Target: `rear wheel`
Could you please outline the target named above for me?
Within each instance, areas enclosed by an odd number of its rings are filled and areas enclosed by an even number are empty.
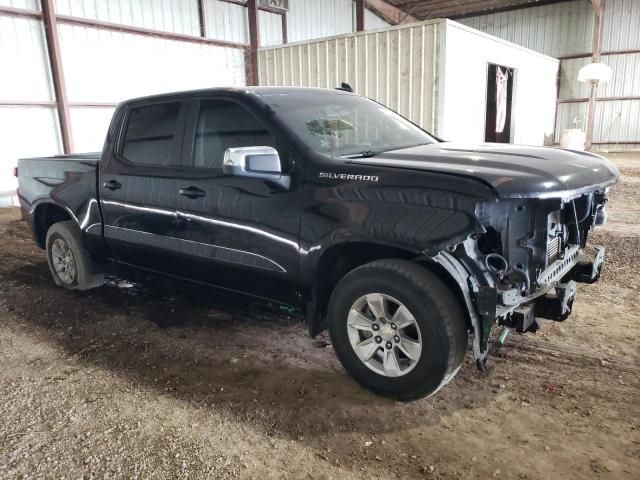
[[[454,294],[438,276],[421,266],[410,261],[393,259],[375,261],[353,270],[338,283],[330,299],[329,312],[329,328],[334,349],[346,370],[363,386],[381,395],[406,401],[433,394],[454,377],[464,358],[467,344],[467,333],[465,316]]]
[[[54,280],[57,285],[68,289],[86,290],[103,285],[104,276],[102,272],[95,264],[83,244],[81,236],[75,223],[71,221],[64,221],[52,225],[47,232],[46,241],[46,250],[49,267]]]

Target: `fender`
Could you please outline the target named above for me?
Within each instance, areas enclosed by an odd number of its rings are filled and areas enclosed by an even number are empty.
[[[485,348],[483,352],[481,347],[482,329],[482,325],[481,318],[473,302],[470,286],[474,282],[473,278],[458,259],[448,252],[443,251],[430,258],[430,260],[441,266],[450,276],[455,282],[464,301],[464,303],[474,334],[473,347],[474,357],[478,365],[483,365],[489,353],[489,349]]]

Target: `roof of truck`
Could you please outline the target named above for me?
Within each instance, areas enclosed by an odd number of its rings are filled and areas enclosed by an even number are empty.
[[[325,88],[305,87],[271,86],[249,86],[245,87],[221,87],[173,92],[140,97],[129,99],[121,103],[126,103],[142,101],[153,101],[171,98],[177,98],[193,96],[203,96],[208,94],[229,92],[227,93],[254,95],[261,96],[291,94],[325,94],[348,95],[352,93],[342,90]]]

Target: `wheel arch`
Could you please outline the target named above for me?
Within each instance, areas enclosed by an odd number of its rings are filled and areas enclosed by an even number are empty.
[[[473,312],[469,311],[469,305],[466,299],[465,285],[461,285],[460,279],[449,269],[436,260],[406,249],[365,241],[355,241],[336,244],[327,249],[318,260],[314,275],[310,298],[307,304],[306,314],[310,335],[314,336],[326,329],[326,322],[325,318],[330,297],[339,280],[355,268],[373,261],[390,258],[410,260],[415,262],[434,273],[448,286],[459,302],[465,314],[465,318],[469,329],[474,329]]]
[[[77,224],[75,216],[67,209],[53,202],[42,202],[37,205],[33,211],[32,215],[33,221],[33,235],[36,242],[40,248],[46,249],[46,238],[49,228],[54,224],[63,221],[73,220]]]

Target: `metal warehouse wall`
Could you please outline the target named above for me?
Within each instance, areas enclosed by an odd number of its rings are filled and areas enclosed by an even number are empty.
[[[236,36],[246,25],[246,7],[215,0],[204,0],[205,25],[201,31],[199,0],[53,0],[52,4],[57,18],[57,35],[68,103],[68,116],[74,151],[101,150],[107,126],[116,103],[127,98],[160,92],[225,85],[245,85],[245,55],[247,39]],[[17,185],[11,171],[19,157],[62,153],[63,144],[57,99],[55,95],[40,0],[0,0],[0,130],[2,134],[0,145],[0,205],[10,202]],[[265,44],[282,43],[282,21],[280,14],[260,10],[261,41]],[[242,18],[219,14],[224,7],[241,12]]]
[[[286,85],[334,88],[344,81],[350,83],[356,92],[378,101],[399,112],[413,121],[433,131],[435,126],[438,37],[439,30],[445,22],[438,20],[370,32],[363,32],[277,47],[261,49],[259,53],[260,85]]]
[[[553,131],[558,61],[552,58],[446,20],[434,20],[374,31],[351,34],[281,46],[261,49],[259,55],[260,83],[264,85],[286,85],[334,88],[344,81],[350,83],[356,92],[380,102],[405,116],[426,129],[450,140],[476,142],[484,141],[487,62],[516,67],[517,71],[514,104],[513,138],[515,142],[544,145],[545,136]],[[535,97],[529,93],[536,90]]]
[[[289,0],[289,10],[287,15],[288,37],[289,42],[295,42],[327,37],[354,32],[355,28],[355,2],[351,0]],[[380,18],[365,8],[365,31],[390,26],[386,21]],[[262,47],[269,44],[261,44]]]
[[[229,0],[50,0],[57,22],[57,32],[66,101],[61,102],[54,92],[50,54],[43,25],[42,0],[0,0],[0,129],[3,135],[0,144],[0,206],[14,193],[16,182],[11,173],[18,157],[61,153],[66,142],[73,151],[100,150],[115,103],[127,98],[159,92],[226,85],[242,85],[246,83],[245,54],[249,46],[248,7]],[[354,31],[355,9],[353,0],[289,0],[289,12],[262,6],[258,10],[259,42],[261,46],[278,45],[286,41],[288,32],[290,41]],[[386,22],[367,10],[365,14],[365,27],[369,29],[387,26]],[[67,123],[70,136],[63,135]],[[60,124],[61,113],[68,120]]]
[[[574,119],[578,118],[583,128],[587,108],[588,92],[586,87],[576,80],[579,68],[590,62],[591,58],[594,24],[593,11],[588,1],[580,0],[467,18],[458,21],[474,28],[535,50],[561,59],[560,80],[556,125],[556,142],[563,129],[572,127]],[[594,143],[599,149],[608,150],[640,149],[640,34],[638,28],[640,24],[640,0],[609,0],[605,3],[601,62],[610,65],[614,71],[612,81],[598,89],[594,130]]]

